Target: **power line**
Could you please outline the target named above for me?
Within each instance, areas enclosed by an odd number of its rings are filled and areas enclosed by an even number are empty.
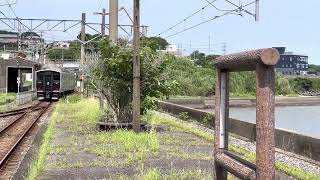
[[[231,10],[221,15],[218,15],[212,18],[201,22],[197,24],[190,27],[184,29],[180,31],[165,37],[166,38],[172,37],[182,33],[186,31],[190,30],[199,26],[207,23],[222,17],[232,13],[233,12],[240,10],[242,10],[242,8],[246,7],[256,2],[257,1],[254,1],[252,2],[240,7],[233,10]]]
[[[217,10],[220,11],[233,11],[231,10],[227,10],[221,9],[217,7],[211,2],[208,0],[206,0],[209,4]]]
[[[195,12],[185,18],[174,25],[163,31],[156,36],[160,36],[165,33],[183,23],[192,17],[196,15],[200,12],[204,10],[209,6],[210,6],[209,2],[208,4]],[[211,3],[215,2],[216,1],[218,0],[213,0]]]
[[[7,2],[9,7],[13,13],[15,17],[18,17],[15,12],[13,8],[12,7],[12,6],[9,2],[8,0],[5,1]]]

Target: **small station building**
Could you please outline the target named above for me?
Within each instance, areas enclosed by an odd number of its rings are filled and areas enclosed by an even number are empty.
[[[18,79],[19,81],[19,92],[27,91],[36,89],[35,88],[35,81],[34,79],[36,70],[40,70],[41,66],[39,63],[32,61],[20,57],[17,57],[6,60],[4,59],[0,59],[0,92],[8,92],[6,93],[12,92],[17,93],[18,91]]]

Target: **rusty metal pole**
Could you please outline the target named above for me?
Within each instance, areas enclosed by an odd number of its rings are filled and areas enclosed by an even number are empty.
[[[222,70],[217,68],[217,72],[216,91],[215,99],[216,104],[215,113],[215,138],[216,136],[215,143],[215,155],[224,151],[224,150],[228,150],[228,139],[227,124],[229,116],[229,82],[229,72],[225,70]],[[227,180],[227,172],[222,166],[217,163],[215,163],[216,175],[216,179],[219,180]]]
[[[257,78],[256,81],[257,85],[256,89],[257,93],[256,108],[256,134],[257,132],[256,149],[257,179],[270,180],[275,178],[275,141],[274,137],[275,119],[274,115],[275,107],[275,75],[274,66],[267,66],[261,63],[257,63],[256,74]]]
[[[227,170],[239,178],[248,179],[271,180],[275,178],[275,142],[274,138],[275,126],[274,120],[275,98],[275,73],[274,66],[279,61],[280,55],[276,49],[271,48],[267,48],[222,56],[216,59],[217,72],[216,93],[215,122],[215,151],[214,151],[216,171],[216,179],[221,180],[227,180]],[[240,158],[228,151],[228,136],[227,132],[228,126],[228,108],[229,90],[228,86],[229,72],[233,72],[237,71],[256,71],[256,96],[257,100],[256,105],[256,155],[256,167],[255,165]]]

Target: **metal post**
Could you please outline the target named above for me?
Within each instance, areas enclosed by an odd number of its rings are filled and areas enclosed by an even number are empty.
[[[84,73],[84,69],[85,57],[85,43],[84,45],[86,35],[85,32],[86,16],[86,14],[84,13],[82,13],[81,30],[81,51],[80,68],[80,72],[83,77]],[[84,91],[84,81],[82,80],[80,84],[80,92],[83,93]]]
[[[134,0],[134,27],[133,48],[134,52],[133,57],[133,100],[132,104],[133,112],[133,128],[135,132],[139,132],[140,130],[140,54],[139,56],[140,48],[140,1],[138,0]]]
[[[40,45],[40,51],[39,62],[37,63],[44,63],[44,42],[42,41],[43,39],[42,40],[43,36],[43,32],[41,32],[40,37],[40,42],[41,40]]]
[[[20,90],[21,78],[20,74],[21,72],[19,67],[18,66],[18,71],[17,86],[17,104],[20,105]]]
[[[274,150],[275,143],[274,136],[275,120],[274,116],[275,96],[275,84],[274,86],[275,79],[275,75],[274,66],[267,66],[258,62],[256,72],[257,80],[257,85],[256,92],[257,90],[256,111],[256,132],[257,134],[256,143],[257,161],[256,159],[257,167],[257,179],[261,179],[270,180],[275,178],[275,148]]]
[[[229,80],[229,72],[219,69],[217,69],[217,71],[216,94],[215,122],[215,155],[228,149],[228,138],[227,125],[227,121],[229,117],[229,112],[228,108],[229,104],[229,92],[228,88]],[[215,163],[216,175],[217,180],[227,180],[227,172],[222,166],[217,163]]]
[[[22,48],[22,40],[21,37],[22,39],[21,34],[21,30],[22,32],[21,28],[21,24],[19,18],[18,21],[18,52],[21,52]]]
[[[224,71],[221,71],[220,80],[221,82],[220,87],[221,85],[220,91],[221,89],[220,97],[221,101],[220,112],[220,133],[219,144],[220,144],[219,148],[227,150],[228,148],[228,137],[226,129],[227,129],[228,113],[228,93],[229,91],[227,85],[228,87],[228,72]]]
[[[118,0],[109,0],[109,9],[110,7],[109,14],[110,12],[109,19],[109,37],[112,42],[117,43],[118,41],[118,3],[119,5]]]
[[[255,14],[255,21],[259,21],[260,12],[259,7],[260,9],[259,4],[259,0],[256,0]]]
[[[105,19],[106,13],[106,12],[104,8],[103,7],[102,14],[102,22],[101,29],[101,33],[103,37],[105,36],[106,22],[105,23],[106,17]]]
[[[214,151],[216,172],[216,179],[221,180],[227,180],[227,171],[242,179],[256,179],[271,180],[275,178],[275,142],[274,137],[275,129],[274,117],[275,95],[275,75],[274,66],[279,61],[280,55],[276,49],[271,48],[267,48],[222,56],[218,57],[216,61],[217,73],[216,92],[215,121],[215,147]],[[229,72],[236,72],[238,71],[256,71],[256,96],[257,100],[256,105],[256,165],[244,160],[228,151],[228,136],[227,132],[228,126],[228,109],[229,101],[228,86]]]

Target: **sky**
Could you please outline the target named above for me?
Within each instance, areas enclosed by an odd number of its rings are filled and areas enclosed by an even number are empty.
[[[208,19],[210,19],[225,12],[216,10],[213,6],[208,6],[201,12],[160,36],[166,38],[169,43],[177,45],[183,49],[184,54],[188,54],[197,49],[206,53],[213,54],[223,54],[223,43],[226,43],[226,53],[232,53],[246,50],[269,47],[282,46],[287,47],[287,51],[292,51],[309,56],[309,62],[315,64],[320,64],[320,38],[319,34],[320,30],[320,15],[316,14],[320,5],[320,1],[316,0],[309,0],[305,2],[294,0],[260,0],[260,19],[257,23],[252,16],[242,11],[242,17],[238,14],[230,14],[177,35],[169,37],[167,37]],[[101,17],[92,14],[104,8],[108,9],[108,0],[18,0],[16,4],[12,6],[17,16],[21,18],[39,18],[62,19],[80,19],[82,11],[87,13],[87,22],[101,22]],[[148,32],[148,36],[155,36],[167,29],[208,4],[206,0],[141,0],[141,24],[149,26]],[[72,29],[67,33],[59,32],[44,32],[44,37],[49,40],[62,40],[73,39],[81,28],[79,26]],[[216,0],[212,4],[219,9],[233,9],[235,8],[224,0]],[[119,0],[120,6],[124,6],[132,15],[132,4],[133,0]],[[122,12],[120,12],[119,18],[120,24],[131,24],[129,18]],[[9,17],[14,17],[12,10],[6,6],[0,6],[0,10]],[[237,4],[248,4],[251,0],[230,0]],[[254,4],[245,8],[250,12],[254,12]],[[128,35],[119,29],[121,37],[131,38]],[[5,25],[0,23],[0,29],[6,29]],[[6,3],[6,0],[0,0],[0,4]],[[90,34],[94,32],[89,30]]]

